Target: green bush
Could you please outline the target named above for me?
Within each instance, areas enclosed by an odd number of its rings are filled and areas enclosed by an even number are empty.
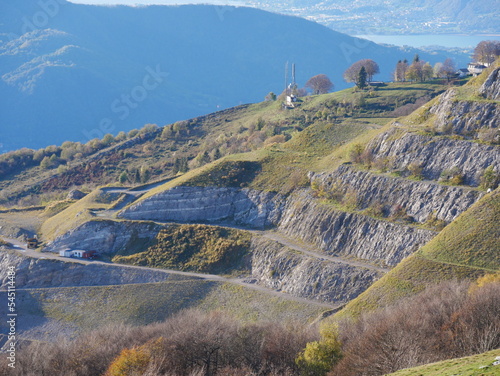
[[[447,169],[442,171],[440,175],[440,181],[453,185],[462,185],[464,182],[464,176],[461,170],[457,167],[453,167],[452,169]]]
[[[320,328],[320,332],[321,340],[307,343],[305,349],[300,353],[296,359],[296,363],[300,371],[300,375],[305,376],[321,376],[326,374],[342,357],[342,347],[339,337],[337,324],[329,322],[323,322]]]
[[[413,162],[409,164],[407,168],[410,173],[410,177],[416,180],[423,180],[423,173],[422,175],[423,169],[419,162]]]
[[[244,256],[249,252],[251,236],[247,232],[227,228],[203,225],[174,225],[160,231],[155,240],[154,244],[145,251],[128,256],[117,256],[112,260],[115,262],[154,267],[172,268],[187,271],[192,271],[212,273],[222,273],[243,267]]]
[[[480,187],[485,190],[492,189],[496,189],[500,183],[500,174],[495,172],[493,168],[493,166],[490,166],[484,170],[480,178]]]

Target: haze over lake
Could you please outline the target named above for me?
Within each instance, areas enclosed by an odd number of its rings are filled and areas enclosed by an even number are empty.
[[[500,35],[442,35],[426,34],[424,35],[357,35],[357,37],[367,39],[376,43],[392,44],[398,46],[403,46],[405,45],[418,48],[419,47],[435,45],[439,46],[448,47],[471,48],[475,47],[480,42],[484,40],[500,40]]]

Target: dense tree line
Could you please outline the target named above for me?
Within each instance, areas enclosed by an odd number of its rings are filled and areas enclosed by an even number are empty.
[[[449,81],[456,76],[456,68],[452,59],[448,58],[443,63],[439,62],[432,67],[429,63],[421,60],[417,54],[410,65],[407,60],[399,61],[397,63],[393,75],[395,81],[400,82],[409,81],[413,82],[418,81],[423,82],[435,78],[445,78]]]
[[[500,320],[498,316],[500,309],[500,280],[498,275],[494,277],[490,276],[479,280],[479,285],[466,283],[450,282],[429,288],[418,296],[404,301],[399,304],[365,315],[357,323],[342,325],[341,340],[343,347],[343,358],[329,375],[341,375],[345,376],[356,375],[381,375],[402,369],[446,359],[482,353],[500,347]],[[490,278],[497,282],[483,283]]]
[[[299,368],[295,363],[295,357],[309,342],[317,339],[314,333],[306,325],[298,323],[283,324],[275,323],[243,323],[219,312],[204,313],[191,310],[182,312],[162,323],[141,327],[134,327],[122,325],[103,328],[83,335],[72,341],[58,341],[52,344],[35,342],[17,354],[17,365],[13,373],[5,364],[0,364],[0,374],[31,376],[85,376],[105,375],[110,376],[141,375],[145,376],[172,375],[230,375],[239,376],[256,374],[267,375],[278,375],[297,374]]]
[[[476,283],[448,282],[427,288],[424,292],[393,305],[361,316],[358,320],[333,321],[327,319],[319,328],[299,323],[288,324],[267,322],[244,323],[220,312],[204,313],[192,310],[181,312],[162,323],[139,327],[121,325],[103,328],[80,336],[72,341],[61,340],[51,344],[34,342],[18,351],[16,369],[8,370],[5,357],[0,359],[0,375],[49,376],[93,376],[97,375],[116,376],[196,376],[227,375],[231,376],[280,375],[320,376],[381,375],[405,368],[440,360],[485,352],[500,347],[500,275],[481,277]]]
[[[122,131],[115,136],[111,134],[106,134],[100,139],[96,138],[84,143],[78,142],[66,141],[60,146],[52,145],[36,150],[29,149],[25,148],[0,155],[0,179],[5,177],[10,174],[18,173],[27,168],[38,166],[44,169],[53,169],[67,164],[72,161],[78,161],[101,150],[120,142],[139,136],[143,136],[156,131],[159,127],[154,124],[147,124],[139,130],[134,129],[126,133]]]

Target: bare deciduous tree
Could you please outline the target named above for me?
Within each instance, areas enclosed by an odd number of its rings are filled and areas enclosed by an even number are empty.
[[[364,59],[354,63],[345,71],[343,76],[346,82],[353,82],[358,84],[359,74],[362,67],[364,67],[366,71],[367,77],[367,81],[370,82],[372,81],[374,75],[379,73],[379,68],[378,64],[374,61],[370,59]]]
[[[481,41],[475,48],[473,58],[476,62],[484,64],[490,64],[494,62],[500,55],[500,41]]]
[[[344,344],[343,352],[344,357],[334,369],[332,374],[347,376],[361,375],[374,376],[393,372],[400,369],[450,358],[466,356],[491,350],[500,347],[500,323],[498,319],[498,313],[500,309],[500,282],[489,283],[469,294],[469,283],[448,282],[440,285],[431,287],[422,293],[395,306],[386,308],[364,316],[355,324],[350,323],[342,325],[341,339]]]
[[[449,81],[455,76],[456,72],[456,68],[454,63],[452,59],[451,58],[447,58],[442,65],[439,70],[439,76],[444,77]]]
[[[403,61],[398,61],[396,68],[394,72],[394,80],[399,82],[403,82],[406,81],[406,73],[408,69],[408,63],[406,59]]]
[[[307,81],[305,85],[305,87],[311,89],[313,94],[325,94],[332,90],[334,86],[333,84],[328,77],[324,74],[320,74],[315,76],[314,76]]]

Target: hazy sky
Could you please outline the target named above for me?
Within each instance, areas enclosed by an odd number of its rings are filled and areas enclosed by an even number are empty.
[[[203,4],[226,5],[235,5],[242,6],[246,4],[244,0],[238,1],[240,0],[69,0],[74,3],[86,4],[109,5],[123,4],[126,5],[136,5],[159,4],[169,5],[188,4]]]

